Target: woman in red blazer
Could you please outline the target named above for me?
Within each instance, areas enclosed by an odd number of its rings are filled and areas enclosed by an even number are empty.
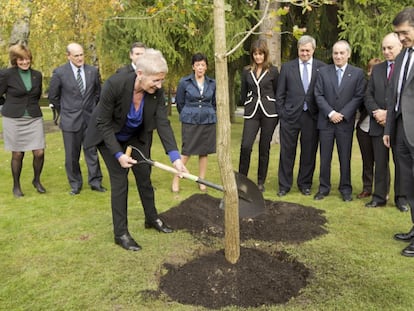
[[[31,69],[32,55],[28,47],[18,44],[11,47],[9,51],[11,67],[0,72],[0,96],[6,96],[5,102],[2,109],[4,145],[5,149],[12,152],[11,166],[13,178],[13,195],[18,198],[24,195],[21,189],[20,182],[20,177],[24,155],[26,151],[32,151],[33,155],[33,161],[34,177],[32,183],[36,190],[40,193],[45,193],[46,191],[40,181],[40,177],[44,162],[44,158],[45,138],[43,124],[43,117],[39,104],[39,100],[42,93],[42,74],[38,71]]]

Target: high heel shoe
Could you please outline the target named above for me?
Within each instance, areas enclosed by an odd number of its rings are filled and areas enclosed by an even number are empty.
[[[13,188],[13,195],[17,198],[23,197],[24,195],[21,190],[20,188]]]
[[[42,194],[46,192],[46,189],[42,186],[43,185],[39,182],[32,181],[32,183],[34,187],[37,191],[37,192]]]

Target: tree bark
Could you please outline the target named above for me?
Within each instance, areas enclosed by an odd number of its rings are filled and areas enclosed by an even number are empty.
[[[239,223],[238,196],[237,187],[231,161],[231,126],[229,116],[229,94],[227,65],[226,48],[226,38],[224,0],[214,0],[214,30],[216,82],[217,86],[216,91],[217,113],[217,155],[220,160],[219,165],[224,190],[225,222],[225,256],[227,261],[233,264],[237,263],[240,256],[240,240]]]

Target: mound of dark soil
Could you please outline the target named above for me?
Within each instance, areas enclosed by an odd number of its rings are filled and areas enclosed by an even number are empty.
[[[199,257],[182,265],[164,264],[168,272],[161,277],[158,295],[162,292],[168,295],[172,299],[183,304],[199,305],[209,308],[216,309],[231,305],[242,307],[257,307],[263,305],[281,304],[298,295],[301,289],[306,286],[310,271],[302,264],[284,252],[269,251],[247,248],[241,248],[239,261],[233,265],[226,260],[223,250],[215,251]],[[266,201],[266,207],[264,213],[254,218],[240,220],[240,232],[241,240],[253,240],[270,242],[299,243],[321,235],[327,232],[322,226],[327,222],[322,211],[313,208],[291,203]],[[203,241],[211,241],[224,236],[224,211],[219,208],[220,200],[205,194],[198,194],[192,196],[160,216],[172,227],[179,230],[186,230]]]
[[[286,202],[265,201],[265,213],[252,218],[246,218],[240,219],[240,237],[242,241],[251,239],[256,240],[274,242],[295,242],[297,243],[309,240],[315,237],[326,233],[326,230],[322,227],[326,222],[326,218],[322,215],[323,211],[314,208]],[[219,208],[220,203],[220,199],[214,198],[206,194],[196,194],[181,202],[178,206],[173,208],[162,214],[162,218],[173,228],[177,229],[186,230],[196,236],[204,235],[216,237],[224,237],[224,210]]]

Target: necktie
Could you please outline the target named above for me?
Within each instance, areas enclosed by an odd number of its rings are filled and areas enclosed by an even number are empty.
[[[340,86],[342,78],[342,70],[340,67],[337,71],[338,86]]]
[[[307,92],[309,85],[309,79],[307,66],[308,64],[307,62],[303,62],[303,66],[302,79],[303,86],[305,93]],[[304,102],[303,110],[306,111],[308,109],[307,104],[308,103]]]
[[[81,70],[82,69],[78,68],[77,75],[77,83],[81,94],[84,95],[85,90],[83,81],[81,75]]]
[[[307,92],[309,85],[309,79],[307,67],[308,63],[307,62],[303,62],[303,68],[302,81],[305,93]]]
[[[394,63],[392,63],[388,66],[390,67],[387,79],[389,82],[391,78],[394,70]]]
[[[405,84],[407,78],[409,66],[410,65],[411,55],[413,51],[412,47],[408,49],[408,54],[404,68],[403,74],[400,91],[399,95],[399,99],[396,106],[395,110],[398,111],[400,110],[401,104],[401,100],[402,94],[404,90]]]

